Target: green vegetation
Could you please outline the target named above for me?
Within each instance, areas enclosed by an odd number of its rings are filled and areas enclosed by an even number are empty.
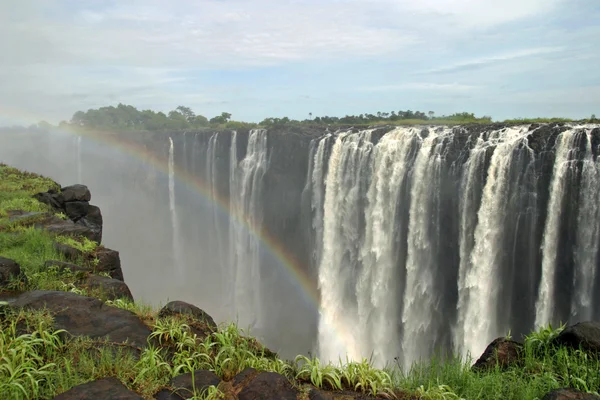
[[[297,120],[286,117],[267,117],[259,123],[254,123],[232,120],[232,113],[224,112],[211,118],[196,114],[190,107],[180,106],[167,113],[150,110],[139,110],[132,106],[119,103],[116,107],[110,106],[76,112],[69,121],[61,121],[58,127],[78,130],[100,132],[157,131],[171,131],[207,128],[248,129],[254,128],[299,127],[303,126],[314,127],[343,127],[347,126],[360,127],[383,125],[455,125],[499,123],[513,124],[580,122],[598,122],[594,113],[590,118],[577,121],[566,118],[518,118],[501,121],[495,121],[489,116],[476,117],[474,113],[464,112],[438,116],[432,111],[427,112],[407,110],[402,110],[387,112],[365,113],[340,117],[332,116],[314,116],[309,112],[309,118]],[[46,130],[54,128],[49,122],[42,121],[30,128]]]
[[[538,399],[551,390],[562,387],[571,387],[594,394],[600,392],[600,359],[581,350],[555,347],[550,343],[565,326],[554,329],[550,325],[525,337],[521,361],[503,369],[499,365],[486,372],[476,372],[471,369],[472,360],[459,357],[433,358],[428,363],[415,363],[408,372],[392,364],[383,369],[377,369],[367,360],[340,360],[337,364],[323,363],[316,357],[300,355],[293,360],[282,360],[266,349],[254,338],[233,324],[222,324],[215,332],[198,328],[199,322],[182,315],[160,318],[152,307],[125,299],[105,301],[108,306],[118,307],[135,313],[152,331],[146,348],[136,355],[128,345],[84,338],[72,339],[67,343],[61,331],[53,330],[53,316],[43,311],[17,311],[0,304],[0,393],[11,399],[40,399],[50,398],[77,385],[105,377],[115,377],[132,390],[149,399],[160,389],[176,390],[168,385],[174,376],[199,370],[210,370],[223,379],[222,383],[202,391],[195,389],[188,396],[193,399],[224,399],[233,388],[226,382],[246,368],[275,372],[286,377],[306,398],[311,386],[329,390],[352,390],[385,398],[456,399]],[[95,243],[79,238],[55,237],[46,232],[23,223],[9,224],[11,210],[50,212],[44,205],[30,201],[32,194],[59,186],[51,180],[0,165],[0,255],[19,261],[28,283],[14,282],[12,289],[24,290],[39,289],[63,290],[104,299],[102,293],[79,289],[75,283],[82,278],[81,274],[43,266],[47,259],[62,260],[54,246],[56,241],[76,247],[88,256],[96,250]]]

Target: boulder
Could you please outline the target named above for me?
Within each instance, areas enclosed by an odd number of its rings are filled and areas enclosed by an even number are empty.
[[[124,298],[133,301],[133,297],[129,288],[123,281],[102,276],[96,275],[90,275],[80,286],[85,288],[94,290],[95,289],[100,290],[104,295],[106,299],[113,300],[120,298]]]
[[[191,304],[181,301],[172,301],[168,303],[159,311],[158,316],[159,318],[163,318],[168,316],[179,315],[187,315],[191,317],[196,320],[205,322],[208,326],[214,330],[217,330],[217,325],[211,316],[199,308]]]
[[[95,272],[107,272],[113,279],[124,280],[121,265],[119,253],[118,251],[102,247],[95,250],[95,255],[98,260],[98,262],[94,269]]]
[[[496,339],[488,345],[484,352],[472,367],[472,371],[483,371],[495,368],[497,364],[502,369],[507,369],[509,366],[517,364],[521,361],[521,352],[524,346],[520,343],[503,337]]]
[[[117,378],[111,377],[97,380],[84,384],[76,386],[69,390],[55,397],[54,400],[143,400],[143,397],[125,387]]]
[[[74,202],[65,203],[65,211],[67,216],[73,221],[77,221],[88,214],[89,202],[85,201],[72,201]]]
[[[121,343],[126,341],[136,348],[144,348],[147,344],[147,340],[151,332],[149,328],[132,312],[107,305],[95,298],[83,296],[70,292],[40,290],[27,292],[20,295],[10,306],[14,308],[37,309],[46,309],[54,315],[54,329],[63,329],[73,336],[88,336],[93,339],[101,339],[105,338],[112,342]]]
[[[192,379],[192,373],[187,373],[173,378],[169,385],[172,389],[163,389],[155,395],[155,400],[178,400],[191,398],[194,394],[194,386],[197,393],[200,394],[211,385],[217,386],[221,382],[220,378],[211,371],[202,370],[194,371],[193,381]]]
[[[54,248],[68,260],[71,261],[77,261],[81,259],[84,255],[82,251],[66,244],[60,243],[54,243]]]
[[[0,256],[0,288],[5,287],[10,283],[11,279],[17,278],[21,276],[21,269],[19,265],[16,261],[6,258]]]
[[[586,351],[591,353],[600,354],[600,322],[596,321],[588,321],[584,322],[580,322],[564,329],[552,342],[553,345],[570,347],[574,349],[579,349],[580,347]]]
[[[35,224],[40,227],[52,233],[60,235],[71,236],[82,236],[95,241],[97,234],[88,227],[81,224],[77,224],[70,220],[64,220],[57,218],[58,221],[48,224]]]
[[[88,228],[93,232],[94,236],[93,240],[100,244],[102,239],[102,231],[103,221],[101,212],[98,207],[93,205],[89,205],[88,209],[87,214],[78,220],[77,224],[84,226]]]
[[[56,191],[52,190],[51,191],[45,192],[41,192],[34,195],[33,196],[34,198],[43,203],[49,205],[53,208],[57,210],[63,209],[62,208],[62,204],[56,199],[55,194],[56,196]]]
[[[182,316],[187,317],[187,323],[189,326],[192,333],[197,335],[198,339],[203,340],[218,328],[212,317],[199,308],[191,304],[181,301],[171,301],[160,310],[158,314],[158,318],[164,318],[170,316]]]
[[[62,187],[60,192],[55,195],[56,200],[61,204],[69,202],[80,201],[85,201],[89,202],[91,199],[91,194],[87,186],[79,184],[75,184],[70,186]]]
[[[293,387],[287,378],[279,374],[272,372],[261,372],[245,386],[242,389],[238,394],[238,400],[256,400],[260,399],[265,400],[296,400],[299,393],[299,391]]]
[[[593,394],[582,392],[572,388],[565,388],[561,389],[554,390],[545,395],[541,400],[600,400],[600,396],[597,396]]]

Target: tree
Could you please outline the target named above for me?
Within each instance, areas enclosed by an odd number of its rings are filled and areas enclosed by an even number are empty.
[[[216,116],[212,118],[211,118],[209,122],[212,124],[224,124],[228,122],[231,117],[231,114],[226,112],[222,112],[220,116]]]
[[[195,113],[191,110],[191,108],[183,106],[179,106],[176,108],[176,112],[177,111],[183,115],[188,122],[192,122],[190,121],[195,117]]]

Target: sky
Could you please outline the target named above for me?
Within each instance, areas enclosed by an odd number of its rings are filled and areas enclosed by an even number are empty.
[[[69,120],[75,111],[123,103],[142,109],[169,111],[182,104],[209,118],[227,111],[237,120],[258,122],[267,117],[288,117],[298,119],[324,115],[337,116],[395,110],[433,111],[438,115],[467,111],[497,119],[550,116],[585,118],[600,113],[600,0],[590,0],[190,0],[19,0],[0,3],[0,125]]]

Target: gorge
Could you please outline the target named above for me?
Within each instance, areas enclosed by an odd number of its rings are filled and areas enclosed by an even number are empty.
[[[273,129],[83,134],[61,131],[33,130],[0,134],[0,160],[16,167],[41,173],[66,184],[86,182],[105,217],[104,243],[120,249],[126,279],[136,300],[160,304],[174,298],[201,305],[219,322],[235,320],[284,356],[313,352],[325,361],[372,356],[379,365],[396,360],[404,367],[441,349],[478,357],[490,341],[511,331],[514,337],[547,323],[574,322],[600,318],[600,276],[597,272],[600,241],[599,177],[600,124],[520,125],[421,126],[332,129],[282,127]]]

